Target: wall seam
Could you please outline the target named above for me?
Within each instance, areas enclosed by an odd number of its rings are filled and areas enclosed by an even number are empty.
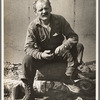
[[[74,0],[74,18],[73,27],[75,30],[75,26],[76,18],[76,0]]]

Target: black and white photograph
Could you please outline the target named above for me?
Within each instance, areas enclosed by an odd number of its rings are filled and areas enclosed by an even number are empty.
[[[98,93],[97,90],[97,85],[98,58],[97,53],[98,43],[97,39],[98,35],[97,14],[98,16],[98,0],[2,0],[3,10],[3,30],[2,34],[3,42],[2,41],[3,47],[2,51],[3,53],[2,67],[3,79],[2,78],[3,86],[3,91],[2,95],[3,99],[1,100],[97,100]]]

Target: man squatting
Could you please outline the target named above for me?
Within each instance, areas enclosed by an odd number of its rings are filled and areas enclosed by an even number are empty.
[[[67,80],[70,80],[70,84],[71,82],[70,78],[72,75],[74,70],[76,69],[77,65],[82,63],[82,57],[84,48],[82,44],[78,43],[78,36],[72,29],[70,25],[65,19],[65,18],[59,15],[51,14],[52,8],[49,0],[36,0],[34,4],[34,10],[37,17],[36,19],[31,22],[28,28],[27,33],[25,45],[25,49],[26,55],[22,62],[23,76],[21,79],[24,83],[25,85],[25,95],[23,99],[24,100],[34,100],[34,94],[33,87],[33,83],[36,72],[37,69],[45,64],[52,62],[66,62],[67,64],[66,68],[66,72],[65,74],[67,78],[65,79],[67,85]],[[81,54],[80,58],[79,55],[79,54]]]

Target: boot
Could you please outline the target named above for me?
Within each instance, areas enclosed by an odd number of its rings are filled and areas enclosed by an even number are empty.
[[[68,67],[66,68],[65,77],[65,83],[68,84],[72,84],[70,85],[74,84],[73,75],[75,74],[73,74],[75,70],[75,62],[73,61],[69,62],[68,63]]]
[[[21,100],[35,100],[33,88],[33,84],[28,82],[27,80],[22,81],[24,82],[25,86],[25,95],[23,99]]]
[[[68,66],[66,69],[66,70],[65,74],[67,78],[66,79],[70,80],[70,83],[71,81],[74,85],[74,80],[78,78],[77,65],[78,64],[74,64],[74,66]]]
[[[72,76],[65,76],[67,75],[63,76],[62,80],[60,80],[64,83],[68,85],[68,84],[73,85],[74,83],[74,82],[71,77]]]

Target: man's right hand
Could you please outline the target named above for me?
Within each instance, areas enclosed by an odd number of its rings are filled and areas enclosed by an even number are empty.
[[[45,59],[50,60],[54,58],[54,54],[53,53],[52,54],[50,50],[46,50],[41,54],[43,55],[41,55],[43,59]]]

